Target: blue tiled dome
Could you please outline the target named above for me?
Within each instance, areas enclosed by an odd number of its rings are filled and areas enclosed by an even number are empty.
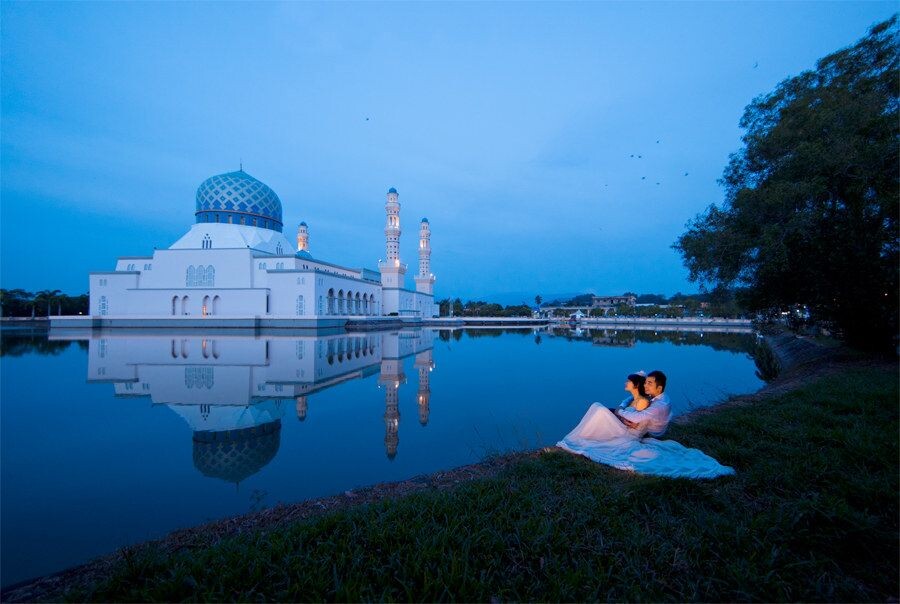
[[[276,193],[265,184],[241,170],[210,177],[199,185],[196,196],[196,222],[215,222],[241,224],[274,230],[281,233],[283,227],[282,220],[282,205]]]

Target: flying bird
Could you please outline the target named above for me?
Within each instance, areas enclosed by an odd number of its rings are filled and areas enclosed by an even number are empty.
[[[644,180],[647,178],[644,176],[642,176],[641,179]]]
[[[660,185],[660,182],[656,182],[656,185]]]
[[[660,140],[657,140],[656,143],[659,144],[660,142]]]
[[[638,158],[642,158],[642,156],[640,155],[638,155]]]
[[[686,172],[685,171],[684,176],[688,176],[688,172]]]
[[[755,62],[753,66],[753,67],[755,70],[758,66],[758,62]]]

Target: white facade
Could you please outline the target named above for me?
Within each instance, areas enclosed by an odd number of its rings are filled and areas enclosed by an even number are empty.
[[[388,217],[389,226],[388,251],[393,257],[380,271],[348,268],[313,258],[308,251],[308,231],[304,222],[298,231],[298,252],[281,231],[281,202],[269,188],[242,171],[213,177],[202,184],[197,195],[197,223],[168,249],[156,250],[152,256],[118,258],[114,271],[90,273],[90,314],[96,317],[137,319],[141,318],[192,317],[246,318],[250,317],[315,319],[327,317],[357,318],[390,315],[425,318],[438,314],[432,292],[405,290],[403,280],[406,266],[399,262],[399,205],[395,189],[389,196],[397,207]]]

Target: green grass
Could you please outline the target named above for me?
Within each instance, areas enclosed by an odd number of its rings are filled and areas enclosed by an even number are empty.
[[[747,406],[726,408],[685,425],[673,426],[668,437],[704,451],[737,470],[736,476],[709,481],[675,480],[634,475],[600,466],[586,459],[555,451],[521,459],[496,477],[464,483],[447,491],[429,491],[296,523],[290,527],[230,537],[213,546],[167,555],[151,546],[135,549],[101,582],[88,591],[68,592],[66,599],[107,601],[254,600],[498,600],[783,601],[870,601],[898,597],[898,381],[895,371],[855,368],[807,385],[804,389]]]

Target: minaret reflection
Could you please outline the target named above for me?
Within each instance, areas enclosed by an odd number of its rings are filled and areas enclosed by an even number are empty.
[[[426,426],[428,422],[430,410],[430,373],[435,366],[433,359],[433,349],[430,349],[416,354],[414,366],[418,369],[418,391],[417,400],[419,415],[419,421],[422,426]]]
[[[308,402],[306,396],[296,396],[296,412],[298,420],[302,422],[306,419],[308,408]]]
[[[399,387],[401,383],[406,381],[401,359],[383,359],[381,363],[381,371],[378,381],[385,389],[385,412],[384,416],[385,426],[385,448],[387,457],[392,460],[396,457],[399,440]]]

